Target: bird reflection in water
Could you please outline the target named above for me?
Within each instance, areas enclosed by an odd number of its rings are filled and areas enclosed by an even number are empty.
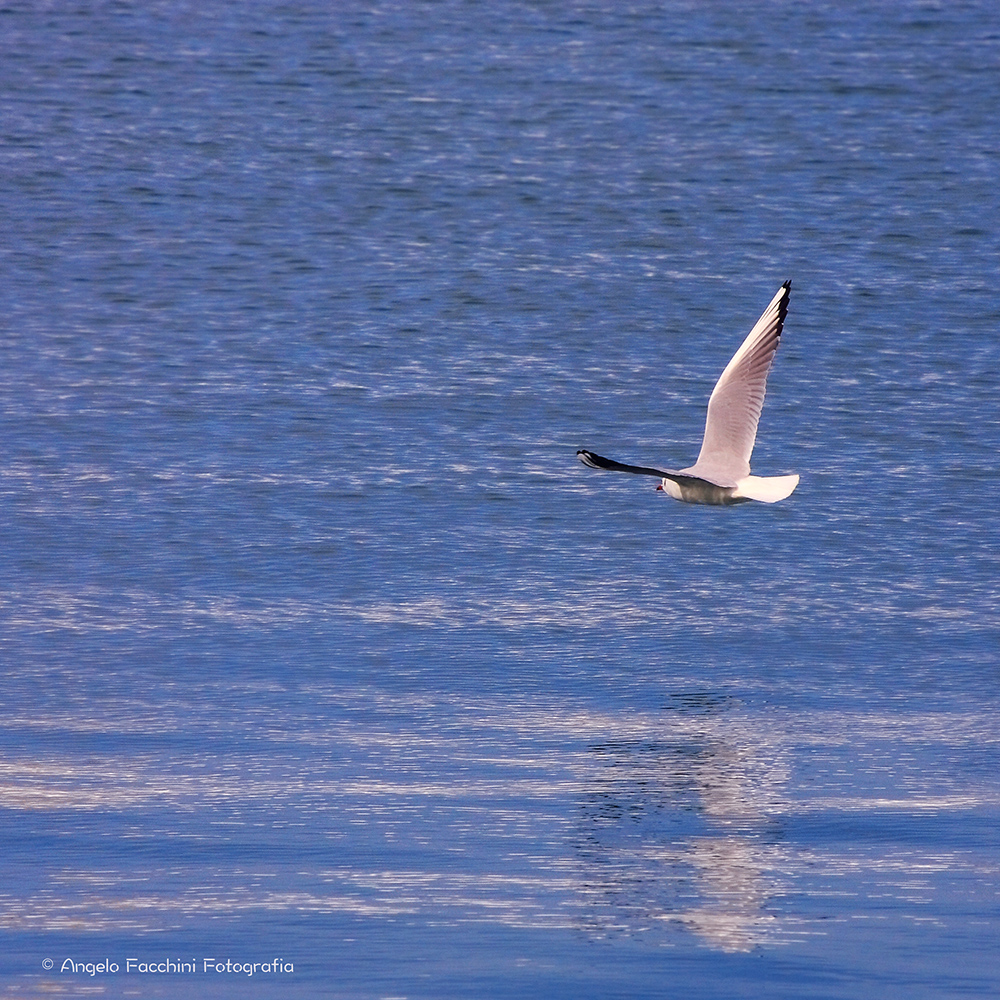
[[[658,734],[593,744],[591,751],[601,762],[600,774],[582,806],[579,854],[583,869],[586,922],[589,933],[645,935],[685,928],[713,948],[735,953],[784,940],[789,929],[774,909],[781,892],[781,828],[787,772],[781,740],[741,713],[734,700],[708,692],[671,696]]]

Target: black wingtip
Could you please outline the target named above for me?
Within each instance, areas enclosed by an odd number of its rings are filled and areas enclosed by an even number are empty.
[[[615,471],[654,476],[662,478],[667,474],[662,471],[652,468],[625,464],[604,457],[590,451],[581,449],[576,452],[582,463],[591,468],[607,471]]]
[[[785,293],[778,304],[779,313],[778,318],[777,335],[780,339],[787,314],[789,305],[790,297],[791,280],[785,280],[781,287]]]

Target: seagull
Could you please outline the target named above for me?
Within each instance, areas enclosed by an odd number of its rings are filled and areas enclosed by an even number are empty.
[[[785,281],[722,373],[710,397],[701,451],[694,465],[678,471],[663,470],[620,463],[586,450],[579,450],[576,455],[590,468],[654,476],[662,480],[657,488],[676,500],[695,504],[730,505],[753,500],[771,504],[788,497],[798,485],[799,475],[764,477],[750,475],[750,459],[764,400],[767,376],[777,349],[788,307],[791,282]]]

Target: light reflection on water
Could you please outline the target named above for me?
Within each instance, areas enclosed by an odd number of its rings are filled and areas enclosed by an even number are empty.
[[[1000,806],[996,792],[906,764],[904,748],[953,741],[951,717],[928,714],[904,718],[840,712],[835,720],[750,713],[732,696],[693,691],[670,696],[662,711],[626,715],[517,700],[452,702],[445,732],[435,717],[443,706],[427,697],[377,699],[383,721],[353,722],[345,715],[323,726],[303,715],[297,728],[263,733],[261,747],[115,754],[7,756],[0,765],[0,797],[9,811],[52,814],[54,827],[96,841],[101,862],[93,868],[54,867],[33,895],[0,897],[0,925],[11,930],[162,932],[210,917],[291,913],[418,919],[439,927],[486,923],[513,928],[575,929],[594,939],[625,936],[677,945],[688,935],[724,953],[787,945],[828,931],[826,903],[833,899],[842,919],[878,906],[908,920],[932,920],[935,901],[950,883],[992,874],[994,866],[972,851],[898,842],[890,851],[842,840],[844,832],[879,828],[896,840],[914,816],[933,815],[960,824],[962,815]],[[126,852],[146,844],[172,843],[175,863],[118,864],[115,845]],[[44,729],[108,734],[107,726],[70,715],[47,718]],[[369,698],[313,684],[307,697],[368,706]],[[826,783],[804,782],[792,763],[811,743],[812,765]],[[995,720],[964,718],[965,740],[981,740],[995,729]],[[154,735],[170,729],[152,727],[125,704],[117,721]],[[853,781],[838,792],[837,774],[846,746],[854,757]],[[857,795],[858,772],[872,778],[871,794]],[[412,722],[386,728],[387,716]]]

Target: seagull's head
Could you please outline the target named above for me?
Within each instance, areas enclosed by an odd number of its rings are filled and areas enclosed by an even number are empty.
[[[678,500],[682,499],[681,489],[674,480],[667,478],[663,478],[660,483],[656,488],[658,491],[662,491],[667,495]]]

